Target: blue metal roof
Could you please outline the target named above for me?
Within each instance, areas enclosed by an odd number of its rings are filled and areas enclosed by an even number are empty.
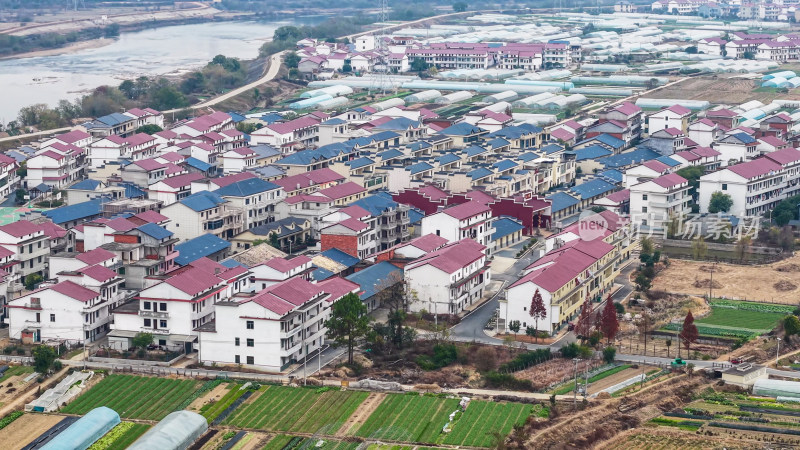
[[[511,160],[507,159],[493,163],[492,167],[496,168],[500,172],[508,170],[518,166],[519,165],[515,162]]]
[[[281,121],[283,118],[282,116],[276,113],[269,113],[260,117],[260,120],[264,122],[268,125]]]
[[[598,161],[607,168],[615,168],[627,166],[639,162],[655,159],[662,155],[648,148],[637,148],[635,150],[619,154],[606,157]]]
[[[243,267],[248,268],[245,265],[233,259],[227,259],[229,260],[224,260],[218,263],[228,268]]]
[[[656,160],[665,164],[671,167],[675,167],[681,164],[668,156],[661,156],[657,158],[656,159]]]
[[[463,150],[469,158],[470,157],[475,156],[482,153],[487,152],[488,150],[480,146],[477,145],[473,145],[468,147]]]
[[[576,161],[593,160],[599,158],[608,156],[612,154],[613,152],[602,146],[596,144],[576,150],[575,149]]]
[[[120,113],[113,113],[108,115],[97,118],[95,121],[109,126],[113,126],[121,124],[130,121],[135,120],[131,117]]]
[[[484,178],[493,174],[494,172],[486,168],[480,167],[467,173],[467,175],[471,177],[473,181],[478,180]]]
[[[100,215],[102,211],[102,204],[109,201],[109,199],[103,198],[61,207],[43,212],[43,215],[51,219],[54,223],[59,224],[82,219],[85,219]]]
[[[382,193],[377,193],[372,195],[371,195],[355,201],[349,204],[348,206],[358,206],[366,210],[373,216],[378,216],[388,210],[398,208],[398,203],[394,201],[390,195],[382,195]]]
[[[227,202],[216,191],[212,192],[206,191],[200,191],[178,201],[179,202],[197,212],[206,210],[217,207],[218,205]]]
[[[492,149],[494,149],[510,145],[510,142],[502,138],[496,138],[489,140],[486,144]]]
[[[488,138],[501,137],[507,139],[517,139],[530,134],[536,134],[542,132],[543,129],[534,125],[525,123],[523,124],[507,127],[500,129],[485,136]]]
[[[527,152],[518,156],[517,159],[523,162],[528,162],[538,158],[540,156],[532,152]]]
[[[438,135],[439,134],[450,136],[468,136],[476,134],[486,133],[487,130],[485,130],[475,125],[465,122],[460,122],[444,129],[439,131]]]
[[[101,181],[90,179],[86,179],[72,185],[68,189],[91,190],[95,190],[101,185]]]
[[[540,150],[544,152],[544,154],[550,154],[558,152],[564,150],[564,147],[561,146],[557,144],[550,144],[541,148]]]
[[[462,159],[453,153],[449,153],[436,158],[436,161],[441,165],[443,165],[458,161]]]
[[[187,165],[198,170],[205,172],[211,169],[213,166],[196,158],[192,157],[189,157],[184,160]]]
[[[234,123],[238,123],[243,121],[247,119],[244,115],[234,112],[230,111],[226,113],[231,116],[232,120]]]
[[[388,150],[377,154],[383,161],[399,157],[403,157],[405,154],[401,151],[397,149],[390,149]]]
[[[615,186],[603,180],[595,178],[579,185],[574,186],[569,190],[583,199],[588,199],[614,190]]]
[[[320,253],[321,255],[342,265],[348,268],[353,267],[361,261],[359,259],[340,250],[336,248],[332,248],[327,250]]]
[[[257,158],[266,158],[280,155],[281,154],[280,150],[276,149],[270,145],[264,144],[258,144],[260,145],[255,145],[248,147],[257,154]]]
[[[269,165],[270,166],[263,166],[249,169],[249,171],[256,173],[262,177],[270,178],[271,177],[282,177],[286,172],[278,167]]]
[[[570,207],[578,204],[579,200],[572,196],[564,192],[558,192],[546,197],[546,199],[552,201],[551,210],[553,213],[561,211]]]
[[[355,169],[368,166],[376,162],[367,157],[361,157],[356,159],[346,162],[346,165],[350,167],[351,169]]]
[[[411,208],[409,211],[409,220],[411,224],[418,224],[425,215],[421,210],[415,208]]]
[[[313,270],[311,274],[312,278],[316,281],[322,281],[330,278],[336,275],[334,273],[326,269],[317,267]]]
[[[421,124],[417,121],[412,120],[405,117],[398,117],[374,127],[374,129],[381,130],[400,130],[404,131],[410,128],[418,128]]]
[[[386,281],[392,279],[399,280],[403,280],[403,270],[385,261],[383,261],[346,277],[346,279],[359,285],[361,289],[359,295],[362,300],[366,300],[376,294],[379,288],[388,288]]]
[[[597,177],[604,179],[607,181],[612,181],[615,183],[621,183],[623,180],[623,173],[617,170],[613,169],[608,170],[597,173]]]
[[[429,170],[433,168],[433,166],[426,162],[420,162],[416,163],[406,167],[405,169],[411,172],[412,175],[423,172],[424,171]]]
[[[743,132],[739,132],[739,133],[732,134],[731,136],[735,137],[743,143],[748,144],[756,142],[756,139],[755,139],[749,135]]]
[[[509,235],[516,232],[524,229],[524,226],[518,221],[512,218],[506,217],[501,217],[493,222],[493,224],[495,231],[492,236],[492,240],[496,240]]]
[[[174,247],[179,252],[179,256],[174,259],[176,263],[182,266],[186,265],[201,258],[208,256],[230,247],[231,243],[211,234],[204,234]]]
[[[136,228],[146,234],[156,239],[164,239],[168,238],[173,235],[173,233],[158,225],[153,223],[147,223]]]
[[[625,145],[625,141],[605,133],[592,138],[606,145],[615,149],[623,148]]]
[[[368,137],[374,142],[379,142],[399,138],[401,135],[393,131],[383,131],[376,133]]]
[[[117,183],[117,185],[125,188],[125,192],[124,194],[126,198],[142,198],[147,196],[147,192],[143,190],[134,184],[132,183],[126,183]]]
[[[282,158],[275,163],[277,165],[308,165],[320,161],[332,159],[344,154],[349,154],[353,152],[353,146],[346,143],[333,143],[315,149],[300,151]],[[367,143],[363,144],[355,143],[354,145],[368,145],[371,141],[367,138],[358,138],[361,139],[367,139]],[[349,142],[356,141],[351,139]]]
[[[217,195],[224,196],[245,197],[273,190],[280,189],[280,186],[270,182],[257,178],[248,178],[225,186],[214,191]]]
[[[337,125],[344,124],[348,123],[348,122],[340,118],[332,118],[330,119],[325,121],[319,124],[322,125]]]

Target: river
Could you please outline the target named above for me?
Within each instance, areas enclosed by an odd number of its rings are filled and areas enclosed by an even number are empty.
[[[122,34],[110,44],[102,47],[84,49],[68,54],[12,59],[0,61],[0,122],[5,123],[16,119],[19,108],[36,103],[45,103],[53,107],[61,99],[72,100],[100,85],[117,85],[124,79],[181,72],[204,65],[218,54],[249,60],[257,56],[259,47],[272,36],[275,29],[281,26],[299,23],[318,23],[319,17],[275,22],[218,22],[169,26]]]

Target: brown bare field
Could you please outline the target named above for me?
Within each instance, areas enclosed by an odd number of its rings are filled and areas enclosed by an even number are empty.
[[[723,264],[717,264],[713,273],[714,287],[712,295],[716,297],[725,297],[734,299],[793,304],[798,302],[797,290],[780,290],[786,285],[783,281],[796,285],[800,277],[797,273],[786,269],[800,265],[800,254],[782,261],[762,266],[743,266]],[[669,267],[659,273],[653,283],[652,288],[669,292],[705,296],[709,291],[707,287],[696,287],[696,283],[700,286],[708,286],[706,281],[711,279],[709,263],[671,259]]]
[[[589,385],[588,394],[593,394],[620,383],[643,373],[646,373],[651,370],[657,368],[650,366],[639,366],[639,368],[629,368],[617,373],[599,380]]]
[[[616,438],[597,448],[607,450],[623,448],[629,450],[647,449],[652,450],[664,450],[679,449],[686,450],[759,449],[766,448],[762,445],[746,444],[737,439],[713,438],[706,436],[698,436],[688,432],[668,430],[660,428],[646,430],[636,429],[627,431],[621,434]]]
[[[544,389],[567,378],[572,377],[575,369],[573,361],[560,358],[555,358],[548,361],[514,373],[514,376],[521,379],[527,379],[531,381],[535,389],[539,390]],[[580,361],[577,369],[579,373],[583,373],[586,369],[590,361]]]
[[[26,446],[31,441],[63,419],[64,416],[42,414],[38,413],[25,414],[0,431],[0,442],[3,442],[3,448],[9,450],[19,450]]]
[[[187,410],[194,411],[199,411],[204,405],[213,401],[219,400],[226,392],[228,387],[228,383],[221,383],[213,389],[202,396],[194,400],[187,408]]]
[[[800,99],[800,94],[792,92],[785,94],[781,94],[774,90],[762,92],[754,90],[760,85],[760,81],[741,78],[732,78],[736,75],[721,74],[716,77],[712,75],[688,79],[672,86],[647,94],[648,98],[677,98],[708,101],[713,104],[739,104],[753,100],[758,100],[764,103],[768,103],[777,98],[792,100]]]

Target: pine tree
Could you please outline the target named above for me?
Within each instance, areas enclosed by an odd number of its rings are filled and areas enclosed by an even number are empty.
[[[619,324],[615,307],[611,296],[609,295],[606,300],[606,304],[602,312],[601,330],[607,341],[608,344],[614,339],[619,329]]]
[[[530,317],[533,318],[535,324],[534,327],[538,335],[538,320],[547,318],[547,311],[545,306],[540,292],[537,287],[530,306],[529,313]]]

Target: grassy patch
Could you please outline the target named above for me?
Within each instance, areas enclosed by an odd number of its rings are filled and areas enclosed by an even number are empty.
[[[591,383],[595,382],[625,370],[631,367],[631,365],[622,365],[610,369],[595,375],[589,378],[588,382]]]
[[[29,366],[11,366],[3,375],[0,379],[0,383],[8,379],[13,376],[29,374],[34,372],[33,367]]]

